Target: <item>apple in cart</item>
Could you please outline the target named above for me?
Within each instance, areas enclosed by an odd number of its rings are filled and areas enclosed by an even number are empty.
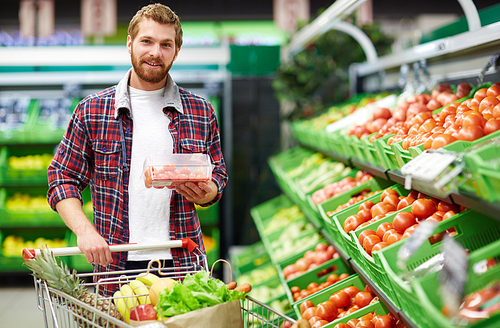
[[[130,309],[130,321],[139,321],[144,324],[144,321],[156,321],[157,319],[157,313],[153,305],[151,304],[140,304]]]

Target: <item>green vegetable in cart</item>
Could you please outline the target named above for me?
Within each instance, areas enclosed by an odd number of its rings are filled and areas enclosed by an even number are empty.
[[[218,279],[212,279],[207,271],[200,271],[192,275],[188,273],[181,283],[176,281],[173,285],[171,289],[160,293],[158,302],[155,307],[158,314],[158,318],[165,317],[170,317],[203,308],[219,304],[236,300],[243,300],[247,293],[237,290],[229,290],[226,284]]]

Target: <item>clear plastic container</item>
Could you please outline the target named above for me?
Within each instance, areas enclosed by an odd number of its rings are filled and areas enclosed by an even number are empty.
[[[147,188],[159,188],[167,187],[172,189],[181,184],[188,182],[198,182],[207,181],[211,178],[213,167],[211,163],[209,155],[205,154],[172,154],[168,155],[150,155],[145,159],[143,167],[143,178]]]

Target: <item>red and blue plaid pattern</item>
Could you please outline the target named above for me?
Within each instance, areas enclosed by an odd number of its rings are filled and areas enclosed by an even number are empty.
[[[94,205],[93,215],[94,225],[99,233],[107,240],[108,244],[118,244],[127,243],[129,239],[128,220],[128,185],[133,126],[128,108],[120,108],[124,133],[120,133],[120,120],[115,118],[115,97],[116,85],[95,94],[88,96],[77,105],[67,130],[48,169],[49,187],[47,197],[50,205],[55,211],[55,206],[60,200],[70,197],[82,198],[82,191],[89,185]],[[214,165],[212,179],[218,187],[219,193],[211,203],[202,205],[208,206],[219,200],[228,178],[220,144],[219,127],[215,113],[211,105],[207,100],[179,87],[184,114],[169,106],[163,110],[171,121],[169,128],[172,134],[174,148],[177,153],[208,153]],[[200,225],[194,205],[179,194],[173,191],[171,202],[170,237],[173,241],[189,237],[205,252]],[[94,267],[95,272],[125,270],[126,253],[113,253],[113,262],[107,267]],[[191,265],[197,259],[186,249],[172,249],[175,266]],[[125,152],[122,151],[122,135],[124,136]],[[112,291],[103,291],[108,295]]]

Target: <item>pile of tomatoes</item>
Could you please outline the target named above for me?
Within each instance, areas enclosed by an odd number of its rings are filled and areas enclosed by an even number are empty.
[[[422,144],[424,144],[424,149],[439,149],[457,140],[468,141],[474,141],[484,136],[500,130],[500,83],[497,83],[488,88],[483,88],[476,91],[473,97],[462,102],[455,102],[444,108],[439,112],[435,114],[428,111],[424,111],[416,115],[397,130],[396,135],[391,137],[386,141],[388,145],[403,140],[402,147],[404,149]]]
[[[283,269],[283,273],[285,280],[289,280],[306,272],[315,268],[321,264],[329,260],[338,258],[339,254],[333,245],[329,245],[323,242],[319,242],[316,246],[314,250],[309,250],[304,253],[303,257],[299,259],[294,263],[287,266]]]
[[[370,189],[365,189],[358,194],[350,198],[349,201],[345,203],[338,206],[335,210],[329,211],[325,214],[329,217],[334,216],[332,215],[344,209],[360,202],[382,191],[380,190],[374,191],[370,191]]]
[[[176,185],[180,185],[189,182],[197,182],[208,181],[209,178],[200,167],[192,169],[188,167],[183,167],[179,169],[172,163],[161,166],[150,166],[144,171],[145,181],[145,186],[149,188],[153,187],[159,189],[166,187],[173,189]]]
[[[369,255],[376,251],[388,246],[412,235],[420,222],[425,220],[432,221],[437,223],[450,218],[459,212],[465,210],[465,208],[432,198],[428,198],[425,194],[412,191],[407,197],[400,196],[402,201],[411,205],[407,210],[400,211],[396,214],[391,222],[385,222],[380,224],[375,231],[371,229],[366,229],[361,232],[358,237],[358,242]],[[443,239],[445,233],[452,234],[456,233],[455,228],[450,228],[429,238],[430,243],[433,244]]]
[[[306,297],[324,289],[332,285],[349,277],[349,273],[341,273],[340,275],[333,273],[328,276],[326,281],[322,283],[318,284],[317,282],[310,282],[306,289],[301,289],[297,286],[293,286],[290,290],[291,290],[294,301],[298,301]]]
[[[311,196],[313,203],[316,205],[325,201],[341,193],[349,190],[373,178],[373,176],[366,172],[362,171],[358,171],[354,177],[348,176],[337,182],[331,183],[320,189],[314,192]]]
[[[472,88],[469,83],[462,83],[458,85],[456,94],[454,94],[449,84],[442,83],[430,94],[423,94],[417,95],[407,100],[401,102],[392,112],[386,108],[376,108],[373,113],[373,117],[362,125],[358,125],[351,127],[348,131],[348,135],[354,135],[360,138],[366,137],[371,134],[378,132],[378,134],[371,137],[371,141],[389,134],[396,133],[398,129],[406,125],[405,123],[420,112],[431,112],[444,106],[452,103],[468,95]]]
[[[348,315],[379,300],[377,296],[372,292],[368,285],[366,285],[363,291],[362,291],[353,285],[344,288],[330,295],[328,300],[315,305],[311,300],[306,300],[300,304],[300,310],[302,318],[308,320],[312,328],[320,327],[346,315]]]
[[[345,323],[339,323],[332,328],[405,328],[406,326],[399,320],[394,317],[391,313],[384,315],[378,315],[372,312],[357,319],[352,319]]]

